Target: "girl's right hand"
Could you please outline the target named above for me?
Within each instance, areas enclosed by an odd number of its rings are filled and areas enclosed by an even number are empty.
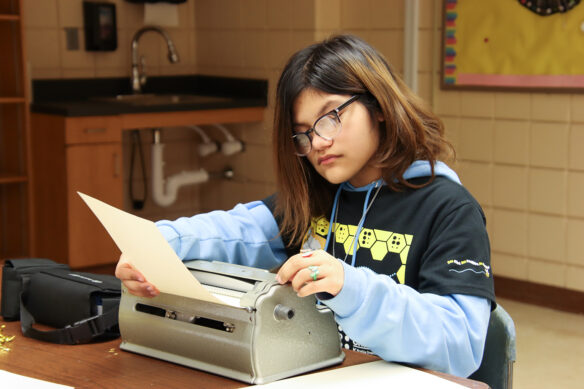
[[[123,284],[131,294],[141,297],[155,297],[161,292],[151,283],[147,282],[143,275],[128,262],[124,258],[123,254],[121,255],[115,270],[115,276],[120,279]]]

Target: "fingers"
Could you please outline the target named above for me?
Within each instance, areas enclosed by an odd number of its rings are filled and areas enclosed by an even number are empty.
[[[290,257],[281,268],[277,275],[277,280],[282,284],[290,282],[292,287],[297,293],[301,297],[320,292],[327,292],[335,296],[340,292],[344,283],[344,270],[341,262],[322,250],[300,254]]]
[[[146,281],[143,275],[121,256],[115,271],[115,276],[120,279],[129,292],[134,295],[142,297],[154,297],[160,293],[158,289],[152,284]]]

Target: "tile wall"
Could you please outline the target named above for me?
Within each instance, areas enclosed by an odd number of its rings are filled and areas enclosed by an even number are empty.
[[[448,135],[457,148],[458,160],[455,166],[465,185],[481,203],[487,216],[493,254],[493,266],[496,274],[518,279],[584,291],[584,213],[584,123],[584,96],[572,94],[442,91],[438,85],[440,22],[440,0],[420,0],[419,47],[419,93],[445,121]],[[177,216],[212,209],[226,209],[237,203],[261,198],[274,190],[274,178],[271,167],[271,127],[274,86],[285,61],[294,51],[336,32],[349,32],[361,36],[379,49],[400,73],[403,69],[404,0],[190,0],[180,5],[180,25],[167,30],[174,39],[183,60],[178,66],[166,63],[164,45],[157,35],[145,35],[140,47],[147,58],[149,74],[176,74],[195,73],[268,79],[270,83],[270,105],[263,123],[229,126],[234,134],[245,142],[246,152],[230,157],[215,155],[201,160],[192,153],[199,139],[188,129],[165,130],[163,138],[168,144],[166,174],[202,166],[217,173],[227,166],[233,166],[236,178],[231,181],[214,180],[199,187],[181,190],[177,204],[167,209],[158,208],[149,201],[142,214],[153,219]],[[78,27],[83,42],[81,0],[25,0],[28,56],[33,78],[60,78],[129,76],[129,46],[132,34],[143,24],[143,7],[120,0],[109,0],[117,5],[120,49],[109,54],[65,50],[65,27]],[[146,148],[151,139],[146,129],[142,133]],[[222,135],[209,129],[209,135],[220,141]],[[126,157],[126,173],[130,163]]]
[[[580,291],[584,291],[584,152],[584,98],[581,94],[558,93],[528,93],[477,91],[443,91],[434,83],[434,110],[443,118],[450,136],[456,147],[458,158],[457,169],[465,186],[474,194],[485,210],[491,242],[494,274],[516,279]]]

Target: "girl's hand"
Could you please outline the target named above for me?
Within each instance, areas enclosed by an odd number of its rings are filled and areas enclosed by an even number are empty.
[[[323,292],[327,292],[334,296],[338,295],[344,284],[344,271],[343,266],[339,260],[322,250],[316,250],[295,255],[289,258],[282,266],[278,272],[276,278],[281,285],[290,281],[292,286],[300,298],[308,295]]]
[[[122,253],[116,267],[115,276],[121,280],[123,284],[127,288],[129,293],[141,297],[155,297],[161,292],[152,284],[146,281],[143,275],[128,262],[127,262]]]

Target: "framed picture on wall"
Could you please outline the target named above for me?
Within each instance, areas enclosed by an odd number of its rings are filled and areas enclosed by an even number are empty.
[[[566,91],[584,91],[584,5],[580,5],[580,0],[443,0],[443,23],[441,88],[446,89],[490,89],[513,90]]]

